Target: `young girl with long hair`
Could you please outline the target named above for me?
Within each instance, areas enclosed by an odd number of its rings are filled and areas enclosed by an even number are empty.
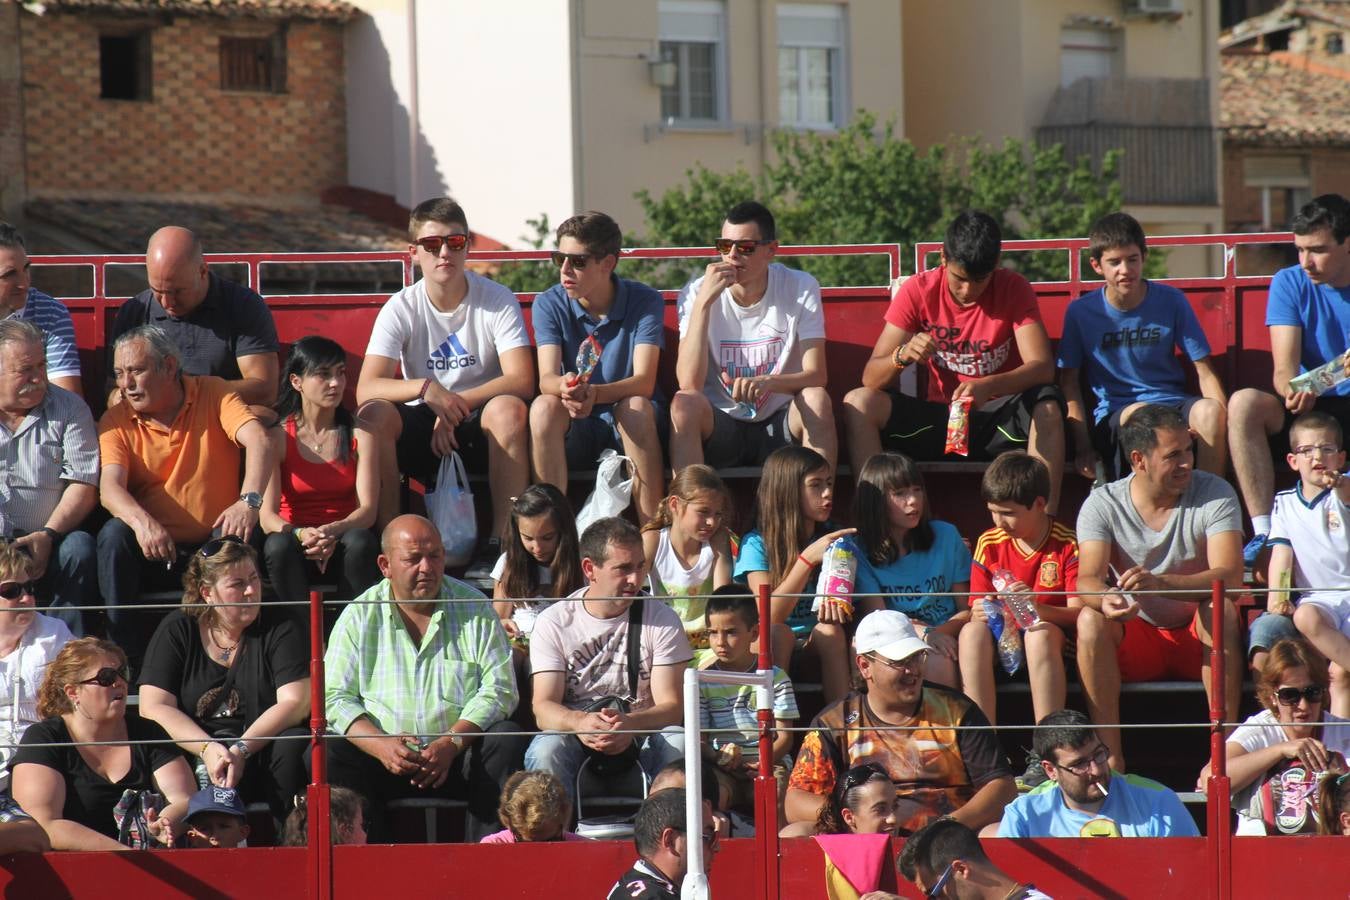
[[[964,592],[968,592],[972,557],[956,528],[947,522],[932,520],[923,477],[914,461],[899,452],[883,452],[868,459],[858,476],[855,500],[855,515],[862,552],[855,581],[856,593],[880,595],[857,600],[859,618],[876,609],[889,608],[907,614],[920,636],[931,646],[924,678],[956,688],[960,685],[958,662],[958,636],[970,613]]]
[[[264,494],[259,520],[267,536],[263,554],[267,573],[279,599],[286,601],[308,601],[311,583],[331,567],[341,599],[352,599],[380,580],[378,540],[372,530],[376,519],[379,490],[376,439],[371,432],[355,423],[343,402],[346,385],[346,352],[337,342],[312,334],[294,343],[282,376],[277,404],[278,426],[273,431],[277,462]],[[304,616],[298,607],[287,607],[290,614]]]
[[[729,495],[717,472],[706,464],[689,465],[674,476],[670,484],[669,495],[662,500],[656,514],[642,529],[644,552],[649,565],[648,587],[652,595],[665,599],[679,615],[691,644],[697,650],[709,647],[704,613],[708,594],[732,581],[731,534],[723,521],[729,506]]]
[[[550,603],[542,598],[565,597],[583,585],[575,519],[566,497],[553,485],[541,483],[529,487],[513,501],[508,525],[507,546],[492,570],[494,607],[506,631],[519,651],[533,629],[535,619]]]
[[[744,576],[753,594],[764,584],[770,584],[774,596],[771,600],[773,663],[787,672],[797,638],[805,639],[804,648],[819,658],[825,703],[841,699],[848,692],[849,670],[844,616],[834,604],[822,604],[819,614],[811,611],[813,596],[790,596],[814,591],[818,568],[830,542],[856,529],[833,529],[829,523],[833,494],[833,473],[823,456],[805,447],[791,446],[774,451],[765,462],[757,495],[756,528],[746,534],[735,568],[736,577]]]

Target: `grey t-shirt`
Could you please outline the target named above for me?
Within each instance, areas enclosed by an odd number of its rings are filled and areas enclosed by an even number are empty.
[[[1227,482],[1211,474],[1197,471],[1162,530],[1157,532],[1145,523],[1130,497],[1131,475],[1092,491],[1080,509],[1076,531],[1079,545],[1093,540],[1111,543],[1110,562],[1120,572],[1139,564],[1155,574],[1189,575],[1210,568],[1207,552],[1207,537],[1230,531],[1242,532],[1237,494]],[[1136,596],[1140,606],[1140,617],[1159,628],[1174,628],[1186,625],[1195,614],[1197,604],[1154,595]]]

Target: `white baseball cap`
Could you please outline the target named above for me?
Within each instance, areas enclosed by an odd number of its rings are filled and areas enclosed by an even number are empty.
[[[898,611],[884,609],[873,611],[861,620],[856,631],[855,640],[856,654],[875,653],[891,661],[903,660],[921,651],[929,650],[930,646],[918,636],[915,628],[908,616]]]

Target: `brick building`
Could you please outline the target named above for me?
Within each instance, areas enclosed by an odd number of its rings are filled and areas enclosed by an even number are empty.
[[[291,246],[268,243],[266,249],[360,249],[395,246],[397,233],[382,224],[319,204],[325,195],[347,185],[344,29],[360,12],[342,0],[56,0],[22,4],[3,0],[0,9],[0,119],[0,216],[23,224],[41,250],[138,251],[152,228],[172,221],[210,233],[213,226],[226,228],[208,250],[246,250],[290,232],[300,236]],[[249,222],[272,226],[267,234]],[[336,217],[336,226],[315,229]]]
[[[1297,209],[1311,197],[1330,191],[1350,195],[1350,72],[1346,43],[1350,38],[1350,1],[1326,0],[1319,2],[1287,2],[1268,13],[1239,23],[1221,38],[1221,125],[1224,137],[1224,226],[1231,231],[1284,230]]]

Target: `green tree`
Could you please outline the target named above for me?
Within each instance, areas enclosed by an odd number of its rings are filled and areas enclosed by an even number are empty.
[[[860,111],[852,125],[833,135],[785,130],[771,134],[772,158],[757,178],[744,171],[718,172],[699,165],[687,172],[685,182],[656,196],[645,190],[636,195],[646,215],[646,233],[632,238],[632,243],[662,246],[705,246],[718,234],[725,211],[740,198],[768,198],[785,244],[902,242],[902,269],[907,275],[913,271],[912,245],[919,241],[940,241],[948,221],[962,208],[983,208],[1000,222],[1006,239],[1082,236],[1096,218],[1120,207],[1119,152],[1108,153],[1097,170],[1086,157],[1070,164],[1059,144],[1045,149],[1011,139],[995,148],[971,139],[922,151],[895,135],[893,122],[879,127],[874,115]],[[889,270],[883,256],[814,258],[804,265],[825,285],[885,285]],[[1006,262],[1034,280],[1067,279],[1068,261],[1063,252],[1011,253]],[[645,277],[666,288],[703,269],[696,259],[651,265],[626,264],[628,277]],[[1149,274],[1158,274],[1165,264],[1162,253],[1149,253]]]

